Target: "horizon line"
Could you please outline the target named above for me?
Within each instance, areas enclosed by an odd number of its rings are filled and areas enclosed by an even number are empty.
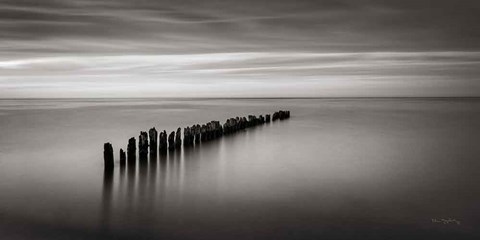
[[[469,99],[480,98],[480,96],[399,96],[387,97],[383,96],[375,97],[359,97],[353,96],[355,97],[61,97],[45,98],[41,97],[33,98],[0,98],[0,100],[53,100],[76,99],[80,100],[85,99],[177,99],[175,100],[181,99],[185,100],[192,99],[206,99],[204,100],[213,99],[230,99],[234,100],[236,99],[240,100],[245,99]]]

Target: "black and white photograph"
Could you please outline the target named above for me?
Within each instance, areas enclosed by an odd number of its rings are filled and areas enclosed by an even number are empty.
[[[480,0],[0,0],[0,240],[156,239],[161,240],[439,240],[480,240]]]

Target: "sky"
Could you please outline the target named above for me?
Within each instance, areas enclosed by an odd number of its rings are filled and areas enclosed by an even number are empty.
[[[261,0],[41,0],[0,0],[0,98],[127,97],[445,97],[480,96],[480,0]]]

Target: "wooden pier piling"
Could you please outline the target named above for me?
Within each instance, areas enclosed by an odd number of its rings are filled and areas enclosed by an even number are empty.
[[[139,156],[140,160],[146,160],[148,156],[148,136],[147,132],[141,131],[139,137],[138,148],[139,146]]]
[[[167,135],[166,131],[164,129],[164,131],[160,133],[159,140],[159,151],[162,153],[166,152],[168,148]]]
[[[258,125],[262,125],[271,121],[290,119],[290,111],[286,110],[280,110],[272,114],[259,115],[258,117],[254,115],[248,115],[248,117],[238,117],[228,119],[222,124],[218,121],[211,121],[202,125],[197,124],[184,128],[183,133],[183,142],[182,140],[181,127],[167,135],[165,130],[159,133],[154,127],[147,132],[141,131],[139,136],[138,149],[140,160],[146,160],[150,151],[152,159],[156,159],[157,147],[159,152],[163,154],[168,150],[180,149],[183,143],[184,148],[200,144],[202,142],[213,140],[221,137],[225,135],[231,134],[247,128],[252,128]],[[127,152],[120,148],[120,166],[124,169],[126,162],[129,166],[135,166],[136,162],[136,139],[133,137],[128,140]],[[110,143],[104,143],[104,160],[106,169],[113,169],[114,165],[113,148]]]
[[[111,144],[112,143],[104,143],[104,163],[105,169],[113,169],[114,167],[114,159],[113,148]]]
[[[190,127],[184,128],[184,137],[183,142],[185,147],[193,146],[194,144],[194,136],[193,131],[194,127],[193,125],[191,129]]]
[[[124,150],[122,149],[121,148],[119,152],[120,160],[120,166],[121,168],[125,167],[126,163],[126,154]]]
[[[175,137],[175,148],[178,149],[180,148],[182,144],[181,133],[181,128],[177,128],[176,134]]]
[[[149,131],[149,135],[150,145],[149,143],[150,154],[153,155],[157,153],[157,149],[158,133],[155,128],[151,128]]]
[[[195,143],[199,143],[201,140],[201,126],[199,124],[195,124],[197,125],[194,125],[194,141]]]
[[[133,137],[129,139],[127,147],[127,155],[128,165],[135,165],[136,159],[136,141],[134,137]]]
[[[169,134],[168,139],[168,149],[171,151],[175,149],[175,132],[173,131]]]
[[[207,126],[204,124],[203,124],[200,129],[200,134],[201,142],[202,142],[206,141],[207,137]]]
[[[274,112],[272,116],[272,121],[275,121],[279,119],[279,113],[278,112]]]

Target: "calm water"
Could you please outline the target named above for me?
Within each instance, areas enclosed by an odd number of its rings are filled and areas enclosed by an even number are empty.
[[[480,217],[480,99],[361,99],[243,100],[0,100],[0,239],[90,239],[111,237],[117,239],[145,238],[166,239],[443,239],[479,239]],[[120,171],[117,162],[113,175],[103,173],[103,142],[113,142],[117,161],[119,147],[125,148],[128,138],[152,127],[169,132],[179,127],[215,120],[223,121],[228,117],[270,113],[279,109],[289,109],[293,115],[290,119],[247,130],[194,148],[152,159],[146,164]],[[450,218],[460,222],[444,224],[431,221]]]

